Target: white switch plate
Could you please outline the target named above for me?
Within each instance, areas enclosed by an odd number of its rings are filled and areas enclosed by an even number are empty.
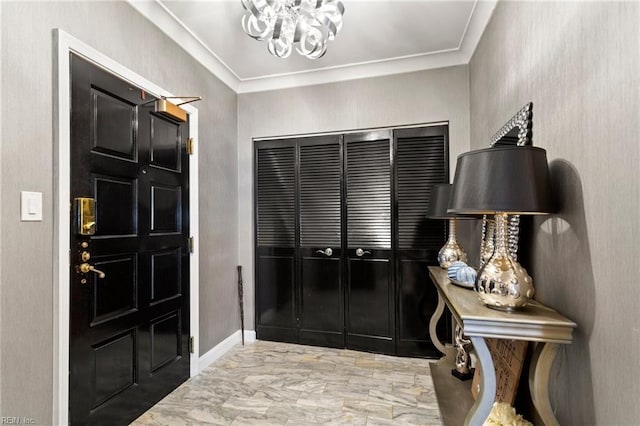
[[[21,191],[21,221],[42,221],[42,193],[40,192]]]

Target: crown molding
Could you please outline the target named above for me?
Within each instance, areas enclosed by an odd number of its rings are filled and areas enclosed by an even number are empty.
[[[469,63],[484,32],[492,16],[494,10],[499,0],[477,0],[460,43],[459,50],[465,58],[465,64]]]
[[[172,13],[157,0],[127,0],[128,4],[145,17],[179,45],[184,50],[233,90],[237,93],[241,82],[237,75],[211,50],[194,34]]]
[[[451,51],[437,52],[427,54],[389,59],[313,70],[293,73],[266,76],[252,79],[245,79],[241,81],[238,93],[246,93],[281,89],[338,82],[372,77],[376,77],[466,64],[464,55],[456,49]]]
[[[497,0],[477,0],[458,47],[450,50],[347,65],[286,74],[271,75],[255,78],[241,79],[210,49],[159,1],[127,0],[132,7],[159,28],[206,68],[237,93],[248,93],[330,83],[357,79],[390,75],[468,64],[493,13]]]

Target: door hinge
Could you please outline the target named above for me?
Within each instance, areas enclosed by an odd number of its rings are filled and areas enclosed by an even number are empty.
[[[189,351],[190,353],[194,353],[195,351],[195,340],[194,336],[190,336],[189,341]]]
[[[187,140],[186,145],[186,151],[188,155],[192,155],[194,152],[195,146],[195,142],[193,138],[191,137],[190,136]]]
[[[188,241],[189,251],[190,253],[194,253],[195,249],[195,241],[193,236],[191,236]]]

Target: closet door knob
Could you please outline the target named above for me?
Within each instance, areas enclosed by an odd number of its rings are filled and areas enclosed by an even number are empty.
[[[327,256],[332,256],[333,252],[332,248],[327,248],[324,250],[316,250],[316,253],[321,254],[323,254]]]
[[[371,254],[371,252],[367,250],[363,250],[362,248],[357,248],[355,252],[358,257],[360,257],[366,254]]]

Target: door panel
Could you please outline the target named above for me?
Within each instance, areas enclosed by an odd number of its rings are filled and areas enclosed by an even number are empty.
[[[181,193],[183,189],[179,186],[166,186],[156,183],[151,183],[151,233],[179,233],[181,226],[181,202],[182,198]]]
[[[344,291],[342,281],[343,260],[342,239],[343,208],[342,197],[342,144],[339,136],[323,136],[306,138],[298,140],[299,152],[299,243],[298,256],[300,268],[299,275],[299,342],[334,347],[344,347]]]
[[[150,165],[157,167],[179,172],[181,171],[181,162],[182,150],[180,149],[181,139],[180,124],[150,116],[150,124],[152,135],[150,147]]]
[[[314,257],[301,257],[301,293],[299,342],[334,347],[344,347],[342,296],[341,269],[340,250],[334,251],[335,258]]]
[[[437,264],[437,254],[445,239],[445,221],[425,218],[433,185],[448,182],[448,135],[447,126],[432,126],[421,128],[394,130],[395,148],[395,194],[397,214],[396,229],[396,281],[398,296],[397,350],[399,355],[422,356],[438,356],[439,352],[432,343],[428,331],[428,323],[437,303],[437,292],[430,282],[427,270],[428,266]],[[446,314],[438,328],[444,342],[449,340],[446,331],[449,320]]]
[[[259,298],[261,307],[258,322],[261,326],[269,326],[291,328],[295,328],[296,325],[294,279],[294,258],[290,256],[263,255],[259,257],[258,272],[260,279],[260,289]]]
[[[136,348],[135,330],[129,330],[124,333],[116,336],[104,342],[100,342],[93,346],[95,369],[99,373],[95,375],[94,394],[92,409],[98,407],[104,402],[121,393],[135,384],[136,374],[135,362],[136,358]]]
[[[433,262],[422,259],[410,259],[406,256],[397,262],[399,266],[397,283],[398,289],[398,328],[397,343],[399,355],[441,357],[440,353],[432,343],[428,332],[429,322],[437,304],[437,291],[434,286],[429,285],[428,266],[433,266]],[[437,325],[438,336],[447,337],[447,327],[450,327],[450,322],[445,314]]]
[[[390,135],[386,132],[371,132],[373,133],[347,135],[347,195],[348,217],[347,228],[349,248],[372,248],[391,249],[391,174],[390,151]]]
[[[299,191],[300,217],[300,247],[313,247],[337,249],[341,248],[342,202],[342,175],[341,146],[339,137],[306,138],[300,141],[299,154],[299,175],[300,187]]]
[[[93,265],[99,270],[105,272],[106,276],[101,279],[94,275],[90,278],[93,291],[93,316],[90,323],[92,327],[102,323],[137,310],[137,296],[138,292],[137,273],[137,253],[125,255],[94,257]],[[111,291],[115,287],[119,288],[118,292]]]
[[[180,247],[151,254],[151,272],[150,283],[151,297],[150,304],[160,303],[169,299],[181,296],[181,291],[183,287],[182,278],[181,262],[182,256],[182,250]]]
[[[125,424],[136,418],[189,377],[189,276],[187,243],[189,234],[188,207],[188,157],[174,151],[184,149],[188,127],[153,113],[153,99],[141,90],[76,56],[71,54],[71,203],[76,196],[96,199],[95,235],[85,236],[76,234],[72,216],[70,285],[70,423],[75,424]],[[76,268],[83,262],[105,273],[104,278],[93,272],[80,273]],[[152,167],[151,152],[167,153],[156,162],[165,168]],[[170,132],[157,131],[159,127],[174,129]],[[171,164],[170,157],[179,162]]]
[[[180,334],[181,326],[180,322],[181,318],[180,311],[176,311],[168,316],[160,319],[152,320],[150,330],[151,354],[151,370],[154,374],[159,370],[178,358],[182,352]]]
[[[93,175],[93,185],[96,202],[96,232],[93,238],[98,238],[102,236],[114,236],[137,235],[137,229],[138,183],[136,178],[131,179],[109,176]]]
[[[394,329],[395,325],[394,292],[393,286],[391,232],[392,215],[391,206],[391,134],[387,131],[345,135],[346,159],[347,251],[348,269],[346,344],[348,348],[383,352],[391,354],[395,353]]]
[[[392,313],[389,309],[389,299],[394,297],[390,292],[390,267],[388,259],[363,259],[355,257],[349,257],[349,275],[350,279],[349,286],[349,335],[369,336],[391,340],[393,331]]]
[[[137,150],[135,134],[135,124],[137,117],[137,104],[117,97],[115,95],[103,92],[94,87],[90,91],[92,101],[91,108],[91,133],[94,151],[133,161],[137,161]]]
[[[295,248],[295,151],[294,146],[287,146],[285,141],[279,147],[276,142],[256,149],[256,172],[257,242],[259,247]]]
[[[296,178],[295,145],[290,141],[279,141],[255,146],[255,173],[256,237],[256,331],[258,339],[275,340],[296,343],[297,339],[297,316],[295,279],[296,271],[295,247],[296,237]]]

